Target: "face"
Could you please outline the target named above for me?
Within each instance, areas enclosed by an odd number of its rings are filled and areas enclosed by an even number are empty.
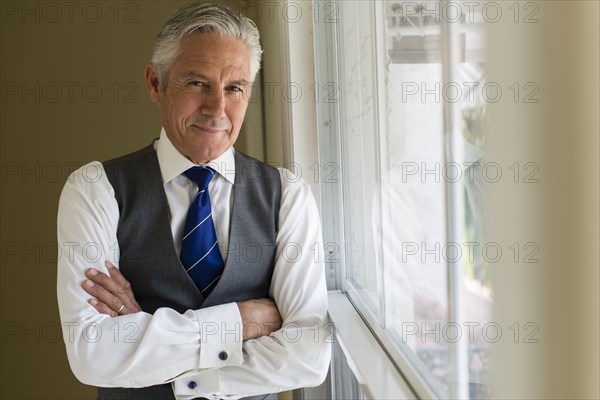
[[[159,104],[162,124],[169,138],[177,150],[193,162],[201,165],[217,158],[233,145],[237,138],[244,118],[250,96],[249,53],[247,48],[239,39],[213,34],[198,33],[185,36],[180,43],[181,52],[169,71],[165,92],[161,90],[160,76],[152,65],[146,66],[146,78],[151,100]]]

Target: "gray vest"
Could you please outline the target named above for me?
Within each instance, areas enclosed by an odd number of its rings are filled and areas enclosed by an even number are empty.
[[[120,250],[119,267],[125,278],[130,282],[137,301],[145,312],[154,313],[159,307],[168,307],[182,313],[189,309],[195,309],[244,300],[268,297],[274,263],[281,191],[280,173],[274,168],[235,151],[236,176],[232,194],[233,201],[227,259],[222,277],[207,298],[203,297],[183,267],[175,250],[170,223],[170,213],[156,153],[151,145],[139,151],[104,163],[108,179],[114,189],[120,212],[117,234]],[[170,384],[137,389],[113,388],[98,388],[99,399],[122,400],[126,399],[153,400],[164,400],[175,399]],[[246,399],[263,399],[264,395]]]

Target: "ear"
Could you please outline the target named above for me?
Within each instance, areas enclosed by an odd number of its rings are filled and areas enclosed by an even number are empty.
[[[147,64],[145,71],[145,75],[146,83],[150,98],[153,103],[158,103],[160,98],[160,90],[161,92],[159,77],[158,73],[155,67],[151,64]]]

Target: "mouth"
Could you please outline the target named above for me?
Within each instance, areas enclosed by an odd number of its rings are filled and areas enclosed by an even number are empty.
[[[196,125],[191,125],[195,128],[203,132],[214,135],[226,131],[223,129],[212,127]]]

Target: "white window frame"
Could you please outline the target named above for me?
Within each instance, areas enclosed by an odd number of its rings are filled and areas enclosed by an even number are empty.
[[[385,309],[381,306],[379,318],[374,316],[368,306],[345,279],[346,274],[343,250],[344,237],[342,224],[344,219],[341,184],[341,168],[340,118],[339,101],[324,102],[323,90],[331,83],[338,85],[337,60],[337,44],[335,40],[335,24],[324,20],[323,13],[327,10],[340,10],[338,2],[332,0],[294,1],[294,7],[301,7],[304,18],[294,21],[283,21],[280,27],[281,41],[281,85],[297,85],[304,91],[302,96],[297,102],[286,102],[282,103],[284,141],[284,163],[298,169],[310,185],[319,206],[323,222],[324,245],[337,245],[338,253],[325,264],[329,291],[330,316],[337,329],[336,336],[363,393],[367,398],[382,399],[437,398],[435,394],[410,361],[397,348],[385,327]],[[338,181],[324,185],[313,179],[315,166],[321,172],[325,164],[331,162],[338,166]],[[383,20],[383,4],[375,0],[375,13]],[[311,399],[311,390],[305,390],[299,397]],[[378,103],[385,101],[384,96],[378,96]],[[381,31],[376,33],[377,37],[384,35]],[[377,60],[378,70],[382,60]],[[322,16],[316,21],[314,15]],[[378,73],[378,82],[382,79]],[[306,67],[313,65],[314,69]]]
[[[321,160],[339,160],[340,154],[335,152],[339,147],[337,104],[320,102],[309,94],[308,89],[312,87],[315,95],[320,89],[313,86],[325,82],[335,82],[333,78],[335,62],[314,62],[315,54],[321,57],[325,53],[335,57],[334,44],[330,39],[325,42],[305,40],[313,36],[313,29],[319,29],[319,34],[331,34],[325,25],[313,24],[313,7],[323,7],[322,3],[302,2],[293,4],[302,6],[302,15],[309,16],[293,23],[284,21],[280,27],[282,60],[281,65],[282,86],[292,82],[302,88],[305,94],[298,102],[283,102],[284,163],[308,172]],[[415,398],[414,392],[388,357],[385,351],[348,298],[337,289],[342,287],[343,252],[339,251],[336,263],[326,263],[327,283],[331,291],[329,297],[330,316],[337,329],[336,335],[350,366],[367,398],[386,399]],[[323,228],[326,243],[343,244],[340,234],[342,217],[340,182],[322,187],[312,179],[307,179],[317,200],[324,223]],[[315,391],[305,390],[295,397],[312,398]],[[330,130],[330,135],[319,135],[319,129]],[[333,143],[322,143],[329,137]],[[323,75],[322,68],[331,69]],[[321,48],[321,43],[326,43],[326,48]],[[306,67],[315,64],[315,69]]]
[[[368,398],[435,398],[436,396],[407,359],[397,351],[388,334],[374,316],[369,307],[346,280],[346,268],[343,250],[344,236],[343,227],[344,215],[341,180],[344,176],[340,176],[339,182],[321,186],[321,213],[323,222],[324,243],[333,242],[339,244],[340,250],[337,265],[326,265],[327,270],[336,269],[335,286],[328,286],[332,289],[342,289],[339,293],[330,293],[330,315],[338,330],[338,337],[346,357],[364,392]],[[323,19],[314,22],[314,48],[319,62],[315,64],[317,81],[322,88],[325,83],[333,82],[338,85],[336,29],[335,23],[327,22]],[[317,102],[317,124],[319,131],[319,145],[320,159],[322,163],[331,162],[341,165],[341,142],[339,101],[328,103]],[[333,1],[323,1],[315,0],[312,6],[324,11]],[[395,391],[386,391],[389,372],[396,386]],[[371,349],[371,354],[362,352],[361,348]],[[382,14],[383,8],[379,5],[376,12]],[[383,377],[384,382],[378,381],[376,376]],[[375,343],[378,351],[371,348]],[[378,102],[385,101],[379,96]]]
[[[385,307],[385,301],[380,301],[379,311],[376,315],[353,285],[347,281],[343,251],[340,251],[339,266],[327,265],[328,271],[336,270],[335,288],[342,289],[360,317],[367,323],[372,336],[364,339],[370,342],[378,341],[386,356],[400,373],[405,384],[409,383],[418,398],[433,398],[437,397],[423,377],[428,371],[417,371],[418,366],[411,362],[398,348],[386,328],[390,322]],[[319,63],[315,65],[317,81],[322,87],[324,82],[339,82],[337,70],[338,62],[335,23],[328,22],[323,19],[314,23],[314,45]],[[334,162],[341,166],[340,115],[339,102],[329,103],[317,101],[320,159],[322,163]],[[344,211],[343,207],[341,182],[334,184],[321,185],[321,208],[324,221],[324,240],[340,244],[344,243],[343,222]],[[451,381],[464,383],[449,386],[449,396],[459,398],[468,398],[468,378],[466,342],[450,346],[450,362],[454,367],[450,371],[453,375]],[[459,110],[456,104],[446,102],[444,112],[444,129],[445,153],[448,160],[462,159],[458,121]],[[448,241],[462,234],[463,208],[462,191],[456,189],[456,185],[448,184],[446,190],[448,200],[447,209]],[[458,289],[462,281],[462,266],[447,263],[448,289],[449,321],[462,321],[462,291]],[[457,61],[457,33],[450,23],[442,23],[443,36],[446,40],[445,45],[449,51],[444,53],[444,81],[451,82],[454,78],[453,62]],[[383,86],[383,74],[381,69],[385,62],[384,57],[386,49],[381,49],[382,40],[376,40],[378,58],[375,62],[374,70],[378,88]],[[384,38],[384,3],[380,1],[373,1],[375,19],[382,22],[376,25],[375,37],[379,39]],[[342,346],[348,360],[360,357],[353,346]],[[337,2],[314,0],[313,7],[319,10],[324,10]],[[385,106],[387,100],[383,94],[376,97],[377,106]],[[339,318],[336,299],[331,312],[333,319]],[[385,127],[382,113],[378,113],[378,126]],[[385,299],[385,288],[381,286],[384,292],[380,299]],[[380,150],[384,143],[379,143]],[[382,276],[382,270],[377,273]],[[345,334],[340,332],[341,338]],[[371,393],[367,388],[366,393]]]

